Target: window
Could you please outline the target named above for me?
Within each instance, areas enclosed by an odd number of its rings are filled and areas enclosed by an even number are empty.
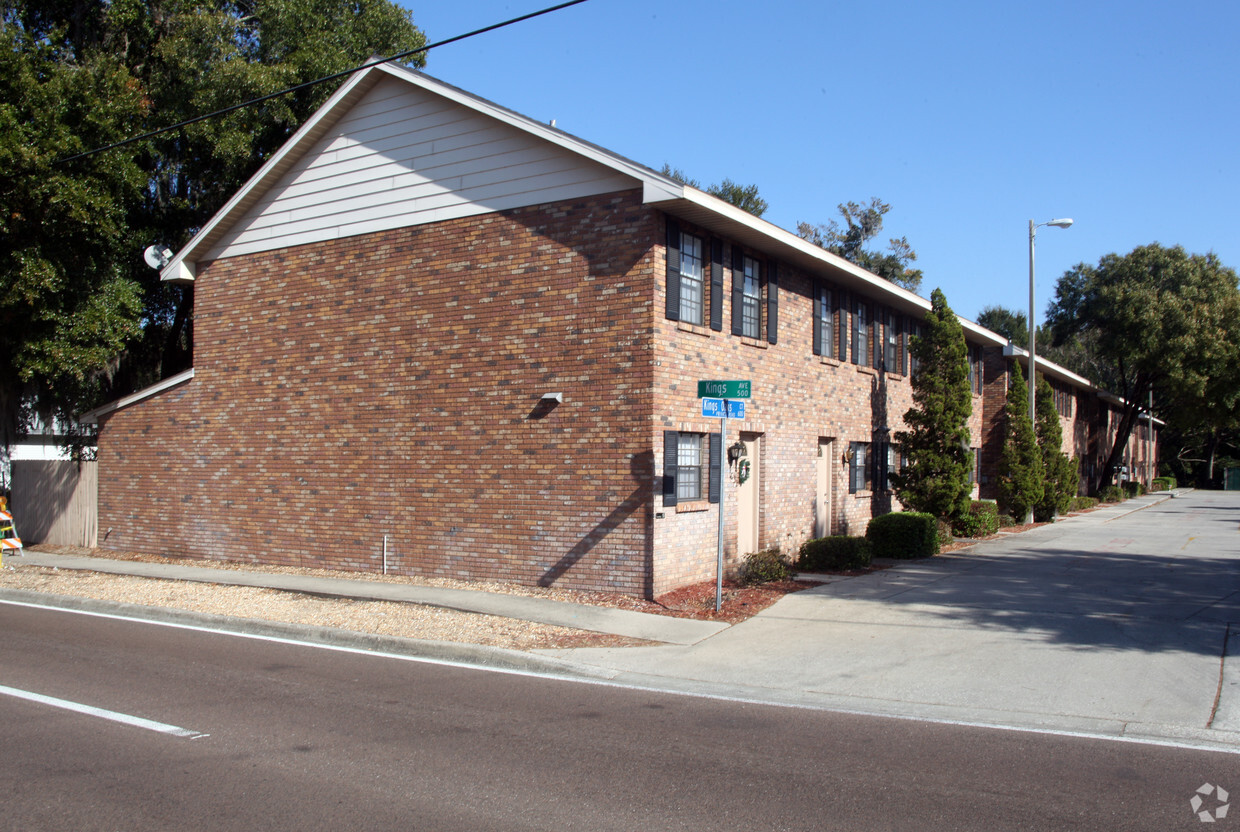
[[[893,443],[886,442],[879,445],[882,464],[877,472],[877,484],[876,489],[880,491],[890,491],[891,475],[902,469],[897,467],[901,460],[901,456]]]
[[[702,326],[704,301],[702,243],[700,238],[681,232],[680,239],[680,320],[692,324]]]
[[[668,507],[684,502],[707,500],[712,503],[719,503],[721,491],[721,435],[717,433],[706,434],[691,432],[664,431],[664,447],[663,506]]]
[[[761,337],[761,321],[762,289],[759,262],[750,257],[742,256],[743,263],[742,336],[757,339]]]
[[[910,376],[916,373],[919,367],[919,362],[916,357],[911,351],[911,338],[921,338],[921,324],[910,322],[908,328],[909,342],[909,356],[907,364],[908,368],[908,372]]]
[[[853,363],[865,366],[869,366],[871,359],[869,345],[869,310],[866,304],[859,300],[855,302],[853,324]]]
[[[981,395],[982,391],[982,368],[983,364],[981,347],[973,345],[969,345],[968,350],[969,369],[971,386],[974,394]]]
[[[813,337],[813,354],[831,357],[836,357],[835,328],[834,324],[835,308],[836,299],[834,290],[826,286],[818,286],[815,300],[815,327]]]
[[[900,374],[901,370],[899,363],[900,352],[899,348],[899,335],[896,324],[897,317],[889,310],[886,314],[885,341],[885,369],[889,372]]]
[[[702,490],[701,484],[702,462],[702,434],[680,433],[677,450],[677,461],[678,473],[676,481],[677,501],[688,501],[701,499]]]
[[[849,493],[854,493],[871,490],[872,484],[872,472],[870,456],[870,443],[852,442],[850,446],[850,460]]]

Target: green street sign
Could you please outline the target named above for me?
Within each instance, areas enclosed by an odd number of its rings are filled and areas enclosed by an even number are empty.
[[[698,398],[749,399],[751,395],[751,382],[747,380],[699,380],[698,385]]]

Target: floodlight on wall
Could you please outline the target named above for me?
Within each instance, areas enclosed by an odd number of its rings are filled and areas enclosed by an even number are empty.
[[[563,399],[563,394],[560,392],[554,392],[552,393],[544,393],[541,397],[541,401],[548,403],[553,402],[558,403],[562,403]]]

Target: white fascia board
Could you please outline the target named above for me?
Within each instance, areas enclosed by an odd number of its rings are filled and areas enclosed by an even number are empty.
[[[337,115],[335,111],[342,99],[346,98],[367,78],[371,77],[372,69],[357,72],[338,88],[329,98],[224,205],[172,259],[160,272],[161,281],[192,283],[196,275],[195,253],[201,248],[205,248],[216,232],[226,230],[221,227],[248,208],[252,197],[270,180],[277,178],[285,169],[287,164],[302,148],[308,137],[316,141],[318,128],[324,121]]]
[[[1068,381],[1079,387],[1102,392],[1101,388],[1097,388],[1094,384],[1087,379],[1041,356],[1037,356],[1037,366],[1049,370],[1051,375],[1062,380]],[[1004,345],[1004,356],[1009,357],[1015,357],[1023,359],[1023,363],[1027,365],[1029,353],[1027,349],[1021,348],[1009,342]]]
[[[191,368],[132,394],[87,412],[78,417],[78,424],[97,424],[99,417],[106,415],[151,397],[171,388],[189,381],[194,377],[194,369]]]
[[[1087,379],[1050,361],[1038,356],[1037,363],[1038,368],[1062,380],[1068,381],[1080,388],[1093,392],[1103,401],[1121,407],[1125,407],[1127,403],[1125,399],[1095,385]],[[1025,349],[1014,345],[1009,342],[1004,349],[1004,356],[1023,359],[1022,363],[1028,365],[1029,352]],[[1154,422],[1161,425],[1166,423],[1162,420],[1153,416]],[[1147,411],[1142,411],[1144,415],[1149,415]]]
[[[374,68],[468,108],[493,118],[619,172],[633,177],[643,184],[675,192],[685,187],[647,167],[578,137],[485,99],[421,72],[400,66],[383,64]]]

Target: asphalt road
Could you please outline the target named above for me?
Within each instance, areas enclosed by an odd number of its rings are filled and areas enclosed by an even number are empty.
[[[1172,747],[1015,732],[748,704],[439,665],[0,604],[0,830],[479,830],[1201,829],[1189,799],[1205,782],[1240,791],[1240,755]],[[180,736],[22,698],[18,692],[39,694],[185,729]],[[1240,811],[1210,828],[1240,825]],[[1202,808],[1213,811],[1219,803],[1212,794]]]

